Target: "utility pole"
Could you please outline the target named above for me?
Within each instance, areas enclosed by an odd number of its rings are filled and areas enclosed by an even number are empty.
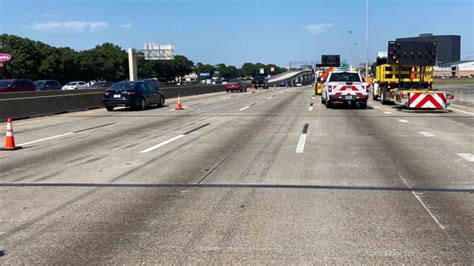
[[[369,67],[369,50],[368,46],[369,36],[369,0],[366,0],[366,68],[365,75],[366,79],[368,77]]]
[[[350,63],[349,69],[350,68],[354,67],[353,66],[354,56],[354,52],[353,50],[354,48],[352,35],[353,31],[351,29],[349,32],[350,36],[351,48]]]

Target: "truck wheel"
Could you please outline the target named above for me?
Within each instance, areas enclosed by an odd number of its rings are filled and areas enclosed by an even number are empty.
[[[114,110],[114,107],[112,106],[106,106],[106,110],[109,111],[109,112]]]
[[[325,104],[325,102],[322,96],[321,98],[321,104]]]
[[[362,109],[366,109],[367,107],[367,103],[359,103],[360,108]]]
[[[381,102],[383,106],[384,105],[387,104],[386,97],[386,91],[384,87],[382,90],[381,98]]]
[[[375,93],[374,91],[373,94],[373,99],[374,101],[378,101],[378,97]]]
[[[331,108],[332,106],[332,104],[330,100],[329,99],[325,101],[326,108]]]

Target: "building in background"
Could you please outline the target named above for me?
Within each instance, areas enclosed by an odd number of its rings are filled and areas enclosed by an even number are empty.
[[[456,62],[461,60],[461,36],[457,35],[434,35],[429,33],[427,34],[421,34],[417,37],[401,38],[397,38],[396,41],[410,41],[437,42],[437,65],[439,65],[447,63]]]
[[[474,60],[469,60],[471,61],[461,61],[450,63],[444,64],[434,67],[434,71],[433,73],[434,77],[439,78],[470,78],[474,77]]]

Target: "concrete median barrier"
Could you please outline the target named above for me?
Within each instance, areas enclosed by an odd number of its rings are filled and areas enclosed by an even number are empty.
[[[472,85],[469,84],[465,85],[442,85],[434,86],[434,88],[449,91],[450,94],[454,95],[454,103],[469,106],[474,107],[474,84]]]
[[[103,90],[79,90],[75,91],[57,91],[35,92],[0,93],[0,122],[10,117],[16,119],[42,116],[70,112],[80,111],[103,107],[102,100]],[[205,85],[203,86],[185,86],[163,87],[162,90],[167,98],[174,98],[179,95],[183,96],[187,96],[225,91],[223,85]]]

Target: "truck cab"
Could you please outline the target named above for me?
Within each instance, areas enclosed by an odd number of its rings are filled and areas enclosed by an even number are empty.
[[[329,74],[327,80],[324,84],[321,98],[321,102],[328,108],[332,107],[333,103],[341,103],[351,105],[358,104],[360,108],[364,109],[367,107],[368,93],[368,88],[367,83],[364,82],[360,74],[356,71],[334,71]]]

